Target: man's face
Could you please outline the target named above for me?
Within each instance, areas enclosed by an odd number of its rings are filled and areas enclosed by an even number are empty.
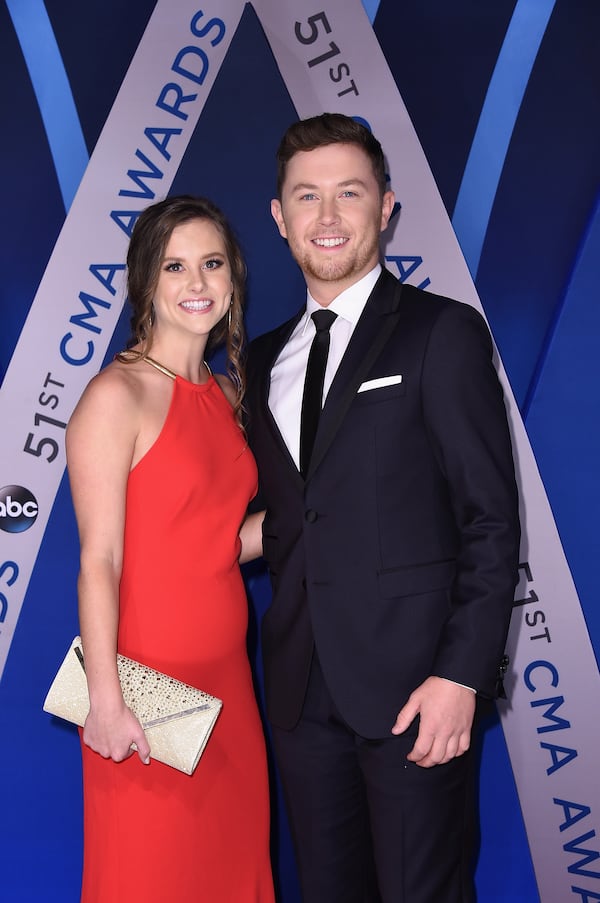
[[[332,144],[310,151],[296,153],[288,163],[281,199],[271,201],[271,211],[282,236],[287,239],[292,255],[303,271],[311,296],[325,307],[338,295],[365,275],[375,266],[379,257],[379,234],[386,228],[394,203],[394,194],[389,190],[381,197],[370,159],[359,146],[351,144]]]

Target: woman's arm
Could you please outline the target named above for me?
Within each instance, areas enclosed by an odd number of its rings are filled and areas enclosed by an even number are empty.
[[[109,368],[90,383],[71,418],[67,432],[67,463],[80,540],[80,571],[78,581],[79,615],[90,701],[90,710],[83,732],[84,743],[103,756],[119,762],[131,754],[131,744],[136,743],[141,761],[148,762],[150,749],[143,730],[137,719],[124,703],[118,677],[116,659],[119,616],[119,585],[122,564],[126,490],[139,422],[135,393],[119,371]]]
[[[240,530],[241,550],[239,561],[241,565],[263,555],[262,544],[262,526],[265,515],[265,511],[261,511],[247,516]]]
[[[262,525],[266,511],[262,511],[247,516],[240,529],[241,551],[238,563],[242,564],[262,556]],[[232,406],[234,405],[236,399],[235,388],[229,378],[221,374],[215,374],[215,378]]]

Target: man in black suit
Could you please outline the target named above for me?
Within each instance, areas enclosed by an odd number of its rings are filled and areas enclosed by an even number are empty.
[[[249,429],[266,509],[262,543],[272,579],[273,600],[262,625],[267,704],[297,857],[304,903],[464,903],[473,899],[470,839],[475,825],[471,787],[471,732],[478,699],[495,697],[517,574],[519,532],[516,484],[503,395],[492,361],[492,344],[484,320],[472,307],[401,284],[379,264],[379,238],[391,215],[395,196],[387,187],[381,146],[366,128],[342,114],[325,114],[290,126],[278,150],[278,198],[272,201],[272,216],[306,278],[308,300],[294,319],[252,343],[248,368]],[[326,362],[325,376],[318,373],[318,358]],[[315,390],[323,408],[314,412]]]

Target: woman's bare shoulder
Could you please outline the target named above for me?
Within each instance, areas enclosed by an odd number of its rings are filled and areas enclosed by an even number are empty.
[[[86,420],[90,417],[115,420],[130,417],[138,407],[145,390],[144,374],[138,363],[128,364],[115,360],[91,379],[83,393],[73,413],[70,426],[80,420]]]

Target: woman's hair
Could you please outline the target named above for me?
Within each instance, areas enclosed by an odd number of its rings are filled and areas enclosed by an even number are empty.
[[[387,181],[383,151],[380,143],[364,124],[350,117],[339,113],[324,113],[317,116],[295,122],[287,129],[282,138],[276,154],[277,164],[277,195],[280,200],[288,164],[296,153],[312,151],[318,148],[335,144],[348,144],[355,145],[362,149],[369,158],[382,197],[386,190]]]
[[[140,345],[139,352],[132,356],[130,351],[117,356],[123,363],[146,358],[151,350],[153,335],[153,302],[167,245],[174,229],[183,224],[196,220],[205,220],[213,224],[222,237],[231,274],[233,289],[231,305],[226,316],[210,331],[207,347],[207,354],[224,342],[227,355],[227,371],[236,388],[236,399],[234,410],[239,420],[245,387],[244,357],[245,335],[243,320],[243,309],[246,269],[239,245],[232,229],[220,209],[207,198],[183,195],[167,198],[146,208],[139,216],[134,226],[127,254],[127,281],[128,299],[132,309],[131,326],[132,335],[127,348]]]

